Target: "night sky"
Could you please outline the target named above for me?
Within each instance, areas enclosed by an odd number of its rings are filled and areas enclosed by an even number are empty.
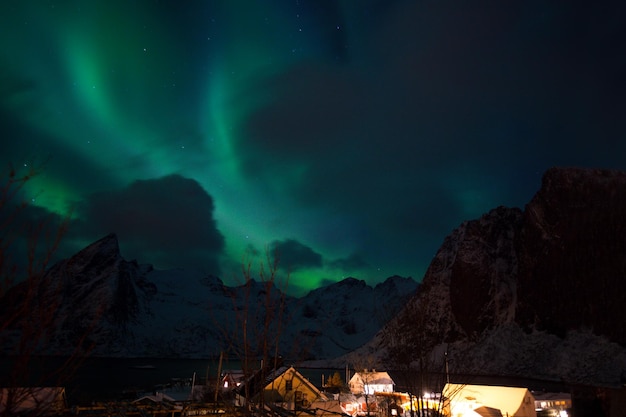
[[[540,186],[542,173],[552,165],[626,169],[626,8],[618,2],[529,1],[319,1],[315,0],[133,1],[96,0],[56,1],[8,0],[0,5],[0,165],[42,166],[41,174],[28,183],[25,196],[34,215],[73,216],[58,257],[66,256],[111,232],[118,234],[122,256],[160,268],[198,268],[231,283],[240,281],[242,260],[257,266],[269,249],[279,252],[282,277],[290,270],[289,290],[294,294],[351,276],[375,284],[394,274],[420,279],[446,236],[456,227],[500,205],[523,208]]]

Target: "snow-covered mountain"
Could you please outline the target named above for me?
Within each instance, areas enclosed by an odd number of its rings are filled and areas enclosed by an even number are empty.
[[[450,371],[459,373],[518,376],[559,380],[574,383],[616,385],[624,382],[626,374],[626,223],[626,173],[608,170],[553,168],[544,173],[542,187],[524,209],[499,207],[475,220],[464,222],[446,238],[427,271],[419,291],[397,318],[386,326],[365,346],[327,365],[340,365],[347,362],[357,363],[364,356],[375,356],[382,366],[389,366],[388,335],[401,326],[400,320],[413,320],[414,324],[405,327],[404,341],[431,342],[432,352],[439,355],[434,361],[444,361],[441,353],[446,351]]]
[[[372,288],[363,281],[352,278],[312,291],[304,297],[296,298],[284,294],[270,282],[258,282],[250,279],[243,286],[227,287],[219,278],[183,270],[155,270],[150,266],[127,261],[122,257],[116,236],[110,234],[87,247],[70,258],[60,262],[50,269],[39,284],[42,290],[30,304],[29,311],[39,311],[42,304],[50,320],[43,326],[52,330],[39,353],[69,354],[80,344],[91,349],[91,355],[114,357],[209,357],[245,344],[253,347],[266,340],[271,344],[278,339],[281,355],[295,359],[332,358],[353,350],[370,340],[380,328],[400,310],[402,306],[416,291],[418,285],[413,279],[394,276]],[[29,290],[25,285],[17,285],[1,304],[9,307],[14,299],[24,299]],[[7,354],[16,343],[4,337],[2,341]],[[20,332],[12,332],[12,337],[17,338]],[[33,316],[26,315],[26,320],[33,320]]]
[[[433,352],[431,359],[441,362],[445,351],[451,373],[505,375],[559,380],[574,383],[617,385],[626,379],[626,212],[626,173],[620,171],[562,168],[552,168],[545,173],[541,188],[524,209],[499,207],[474,220],[464,222],[445,239],[419,286],[410,278],[392,277],[373,288],[353,278],[313,291],[301,298],[289,297],[268,283],[251,281],[239,287],[226,287],[219,278],[180,270],[160,271],[122,259],[115,235],[109,235],[51,269],[44,278],[37,296],[52,307],[34,312],[50,311],[59,325],[44,346],[64,354],[87,334],[86,344],[94,345],[93,354],[105,356],[206,357],[235,346],[254,345],[269,335],[280,334],[280,353],[288,358],[309,359],[309,366],[336,367],[367,362],[381,368],[390,368],[389,335],[400,345],[404,342],[412,355],[427,345]],[[0,312],[5,314],[13,299],[24,299],[28,289],[17,286],[0,301]],[[4,336],[2,347],[15,346]],[[18,337],[18,332],[9,331],[9,337]]]

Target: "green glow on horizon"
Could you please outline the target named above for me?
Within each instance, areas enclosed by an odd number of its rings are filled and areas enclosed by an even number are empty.
[[[76,191],[68,187],[66,183],[57,179],[42,174],[36,176],[29,180],[24,189],[25,196],[29,204],[44,208],[64,218],[73,214],[72,207],[72,201],[78,201],[79,195]]]

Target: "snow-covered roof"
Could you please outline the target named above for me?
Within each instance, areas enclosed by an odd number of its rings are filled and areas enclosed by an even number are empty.
[[[174,402],[177,400],[176,399],[167,394],[166,394],[162,392],[157,392],[157,393],[140,397],[133,401],[133,403],[144,403],[148,401],[156,403],[160,403],[164,401]]]
[[[367,371],[365,372],[356,372],[351,379],[350,382],[354,382],[359,381],[360,383],[364,383],[368,385],[394,385],[394,382],[387,372],[382,371]]]

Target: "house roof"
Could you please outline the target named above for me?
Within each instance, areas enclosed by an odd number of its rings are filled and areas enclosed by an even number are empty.
[[[523,407],[532,407],[534,410],[534,397],[527,388],[519,387],[494,386],[482,385],[445,384],[443,391],[443,395],[450,399],[451,403],[464,401],[499,409],[504,414],[515,415],[518,410]],[[527,403],[526,398],[529,399]]]
[[[234,380],[240,381],[244,379],[245,378],[245,374],[243,370],[225,370],[227,371],[223,371],[223,379],[226,378],[230,378]]]
[[[146,395],[139,398],[131,402],[134,403],[152,403],[171,402],[175,402],[176,399],[162,392],[158,392],[152,395]]]
[[[259,370],[239,386],[237,389],[240,393],[244,393],[246,384],[250,387],[249,395],[254,396],[264,389],[274,381],[287,373],[292,373],[297,376],[300,382],[304,384],[319,397],[326,398],[324,394],[312,383],[292,366],[280,366],[274,369],[265,369],[265,375],[263,378],[263,371]]]
[[[473,412],[482,417],[502,417],[502,414],[500,410],[495,408],[485,406],[481,406],[473,410]]]
[[[394,385],[394,382],[387,372],[374,371],[372,372],[356,372],[351,379],[350,382],[358,380],[369,385]]]
[[[321,399],[327,400],[327,399],[326,395],[317,388],[309,379],[305,377],[293,367],[291,367],[285,372],[289,371],[293,372],[309,389],[311,391],[315,393],[318,398],[323,398]]]
[[[273,370],[268,373],[265,379],[265,386],[266,386],[291,369],[293,369],[292,367],[282,366]]]

